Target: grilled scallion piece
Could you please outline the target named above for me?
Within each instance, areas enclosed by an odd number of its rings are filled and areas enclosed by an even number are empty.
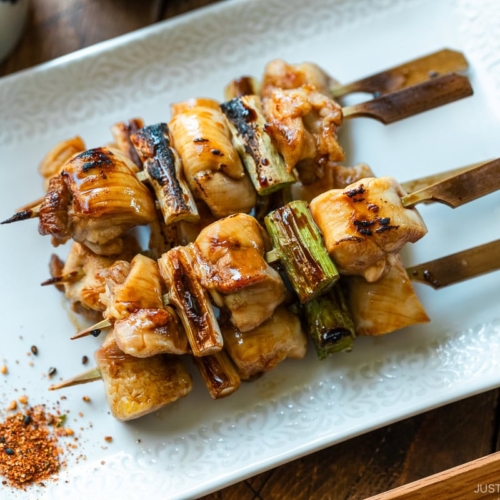
[[[234,365],[224,350],[222,350],[212,355],[201,357],[193,357],[195,363],[205,383],[210,394],[213,399],[219,399],[228,396],[238,389],[241,383],[240,377]]]
[[[317,353],[319,359],[324,359],[330,354],[336,352],[352,350],[353,342],[355,335],[355,331],[353,321],[347,306],[341,287],[337,284],[328,293],[317,298],[305,304],[303,308],[308,331],[313,340]]]
[[[231,100],[222,104],[221,108],[227,119],[233,136],[233,143],[241,157],[253,183],[255,188],[259,195],[265,195],[281,189],[287,185],[296,182],[295,176],[288,172],[283,158],[272,144],[270,136],[265,132],[266,122],[261,107],[260,98],[255,95],[245,95]]]
[[[247,95],[259,95],[260,91],[259,86],[260,88],[259,82],[255,78],[248,76],[242,76],[242,77],[234,79],[224,88],[224,98],[228,101],[235,98]]]
[[[271,239],[274,250],[267,255],[267,260],[279,259],[286,271],[292,285],[299,297],[300,302],[304,304],[330,289],[339,277],[336,267],[330,258],[323,242],[322,236],[312,218],[305,201],[297,200],[275,210],[265,217],[265,224]]]
[[[216,353],[222,349],[223,343],[222,335],[207,291],[200,284],[195,267],[196,259],[195,251],[192,244],[185,247],[175,247],[161,257],[158,262],[161,276],[165,281],[169,292],[168,297],[169,301],[175,308],[184,326],[194,356],[204,356]]]
[[[169,131],[165,123],[144,127],[130,137],[144,165],[144,177],[152,186],[158,199],[165,223],[172,224],[184,220],[190,222],[195,222],[199,220],[199,216],[194,199],[183,177],[181,161],[174,149],[170,147]]]

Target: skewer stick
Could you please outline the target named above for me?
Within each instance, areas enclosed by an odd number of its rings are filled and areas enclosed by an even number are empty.
[[[73,340],[78,339],[83,337],[91,335],[95,337],[99,336],[103,330],[112,327],[111,321],[105,319],[81,331],[74,335],[69,339]]]
[[[21,212],[33,209],[41,204],[44,200],[45,196],[44,196],[34,200],[27,204],[17,209],[16,212]]]
[[[402,203],[405,208],[412,207],[417,204],[430,200],[443,203],[453,208],[458,207],[500,189],[500,158],[480,165],[431,185],[401,198]]]
[[[473,91],[470,82],[466,76],[452,73],[432,80],[367,101],[342,108],[344,119],[363,117],[376,119],[386,125],[435,108],[472,95]]]
[[[70,283],[78,280],[85,275],[82,270],[77,270],[79,271],[74,271],[63,275],[50,278],[42,282],[40,286],[57,285],[63,283]]]
[[[13,216],[1,222],[0,224],[8,224],[29,219],[38,217],[40,208],[40,205],[38,205],[30,209],[15,213]]]
[[[436,77],[453,72],[460,73],[468,70],[468,63],[465,57],[462,53],[448,49],[444,49],[423,57],[404,63],[400,65],[369,76],[348,84],[337,86],[331,89],[333,98],[339,98],[354,92],[362,92],[383,95],[415,85]]]
[[[49,386],[49,390],[57,390],[63,388],[87,383],[102,379],[101,371],[97,368],[93,368],[82,373],[68,379],[60,383]]]
[[[425,263],[407,268],[406,270],[410,279],[432,286],[435,290],[441,288],[500,269],[500,239],[492,242],[478,246]]]
[[[430,186],[436,183],[472,169],[494,160],[488,160],[452,169],[435,174],[433,174],[404,182],[399,183],[405,192],[411,193]]]

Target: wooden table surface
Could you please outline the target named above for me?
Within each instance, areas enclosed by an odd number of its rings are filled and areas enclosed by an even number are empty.
[[[499,390],[494,390],[446,406],[377,430],[268,471],[207,496],[204,500],[267,500],[284,499],[303,500],[338,499],[347,500],[362,499],[500,450],[500,411]],[[0,66],[0,76],[7,75],[102,41],[215,2],[216,0],[53,0],[37,0],[32,6],[25,35],[18,47]],[[470,498],[479,498],[471,491]]]

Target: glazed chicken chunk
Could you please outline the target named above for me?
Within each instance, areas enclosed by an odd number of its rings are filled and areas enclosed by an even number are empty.
[[[118,151],[107,148],[96,148],[77,155],[66,162],[60,174],[51,179],[48,191],[39,209],[39,232],[43,235],[51,235],[54,246],[63,243],[71,238],[87,246],[97,253],[104,255],[118,254],[122,249],[123,243],[120,237],[134,226],[147,224],[156,218],[154,202],[149,191],[137,178],[134,172],[136,168],[128,158]]]
[[[360,276],[352,276],[346,281],[348,293],[348,304],[354,322],[357,335],[382,335],[414,324],[425,323],[430,321],[411,284],[400,257],[398,255],[388,273],[375,283],[369,283]]]
[[[122,352],[115,341],[112,331],[106,338],[101,348],[96,351],[95,359],[103,380],[107,400],[113,416],[121,421],[125,421],[135,419],[152,412],[188,394],[192,388],[192,380],[179,356],[172,356],[158,355],[144,359],[131,356]]]
[[[328,252],[342,274],[363,276],[368,282],[374,282],[386,274],[397,259],[397,252],[408,242],[416,242],[427,233],[425,223],[416,209],[403,207],[400,198],[406,194],[396,180],[390,177],[362,179],[342,189],[331,190],[313,199],[310,206],[313,217],[323,235]]]
[[[296,166],[300,174],[303,169],[310,175],[309,171],[314,170],[318,164],[327,160],[334,161],[343,161],[344,153],[337,139],[337,129],[341,126],[343,117],[341,107],[333,100],[320,92],[313,85],[305,85],[299,88],[286,90],[278,89],[273,90],[267,99],[263,99],[263,111],[267,121],[266,132],[270,135],[278,150],[283,156],[289,172]]]
[[[101,301],[106,307],[104,317],[113,323],[116,343],[121,350],[127,354],[138,357],[147,357],[162,353],[181,354],[188,352],[187,339],[181,324],[174,310],[169,307],[164,307],[162,297],[162,288],[158,266],[155,261],[138,253],[130,263],[123,261],[117,261],[107,272],[105,292],[101,296]]]
[[[253,217],[243,214],[237,214],[215,222],[202,230],[194,245],[206,266],[201,266],[204,271],[202,283],[205,288],[214,290],[222,295],[223,304],[231,311],[231,322],[241,331],[249,331],[260,325],[272,315],[275,309],[285,299],[285,287],[279,274],[265,262],[264,255],[268,245],[265,232]]]
[[[263,99],[270,97],[275,90],[283,90],[296,89],[306,85],[310,85],[315,87],[317,91],[325,95],[329,95],[331,88],[335,86],[337,82],[314,63],[304,63],[291,65],[280,59],[269,61],[265,68],[261,86],[261,95]]]
[[[186,179],[195,197],[205,202],[214,216],[219,218],[238,213],[248,213],[256,203],[256,194],[251,182],[244,169],[239,156],[232,143],[230,131],[217,101],[209,99],[193,99],[172,106],[173,117],[169,126],[174,146],[181,158]]]
[[[140,248],[135,238],[127,235],[124,239],[124,247],[122,253],[113,257],[102,256],[94,253],[84,245],[74,242],[71,247],[67,260],[61,270],[60,274],[68,279],[63,284],[65,294],[75,311],[83,314],[93,319],[97,316],[93,313],[101,313],[105,310],[105,306],[100,299],[101,294],[105,292],[105,281],[108,269],[114,264],[116,259],[123,261],[130,261]],[[59,278],[55,277],[53,281],[57,283]]]
[[[242,332],[234,325],[228,324],[222,327],[225,348],[233,361],[241,378],[245,380],[271,370],[286,358],[300,359],[305,356],[307,347],[307,337],[302,329],[299,318],[280,305],[275,311],[271,318],[256,328],[250,331]]]

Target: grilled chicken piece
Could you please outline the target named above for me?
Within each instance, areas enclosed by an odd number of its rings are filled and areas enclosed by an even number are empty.
[[[231,321],[241,331],[249,331],[260,325],[272,315],[275,309],[285,298],[285,287],[279,274],[265,262],[264,255],[269,246],[266,233],[253,217],[243,214],[237,214],[215,222],[203,230],[194,243],[205,265],[202,265],[202,285],[209,290],[214,290],[222,295],[222,301],[231,313]]]
[[[337,139],[337,129],[341,126],[343,117],[341,107],[330,98],[320,92],[313,85],[305,85],[299,88],[287,90],[277,89],[272,92],[269,97],[263,100],[263,111],[267,121],[266,132],[270,135],[279,151],[284,158],[289,172],[296,166],[300,174],[303,163],[303,168],[310,168],[309,164],[316,165],[326,160],[335,161],[343,161],[344,153]]]
[[[304,63],[291,65],[280,59],[276,59],[268,63],[265,68],[261,88],[261,94],[262,98],[266,98],[270,97],[274,90],[283,90],[296,89],[306,85],[311,85],[315,87],[317,91],[325,95],[329,95],[332,87],[338,84],[334,79],[327,74],[318,66],[312,63]]]
[[[139,243],[131,236],[125,236],[122,254],[112,257],[101,256],[94,253],[84,245],[74,242],[60,275],[66,276],[74,274],[75,280],[64,283],[64,291],[72,306],[73,310],[93,319],[96,315],[92,312],[102,313],[106,307],[100,300],[100,295],[105,292],[105,281],[109,268],[114,265],[116,259],[122,261],[130,261],[140,250]],[[100,313],[98,318],[103,319]]]
[[[307,337],[302,329],[299,318],[282,306],[277,308],[271,318],[252,331],[241,332],[234,325],[228,324],[222,327],[225,348],[236,366],[241,379],[246,380],[268,371],[272,369],[287,357],[297,359],[305,357],[307,346]]]
[[[196,198],[203,200],[217,219],[236,213],[248,213],[256,203],[256,194],[251,182],[245,172],[239,156],[232,144],[230,131],[217,101],[209,99],[192,99],[185,102],[173,105],[172,110],[173,117],[169,125],[173,140],[173,144],[182,159],[185,176]]]
[[[48,191],[39,209],[39,232],[43,235],[51,235],[53,244],[57,246],[71,238],[90,247],[97,253],[108,255],[119,253],[121,249],[120,237],[129,229],[138,225],[145,225],[156,218],[154,202],[149,191],[137,178],[133,172],[137,169],[128,158],[118,151],[105,148],[96,148],[77,155],[65,163],[61,174],[51,179]]]
[[[115,322],[114,327],[115,339],[119,348],[125,353],[135,357],[145,358],[160,354],[186,354],[189,350],[188,342],[183,328],[175,311],[169,307],[153,309],[143,308],[131,313],[128,317]]]
[[[75,155],[86,150],[85,144],[81,137],[76,136],[72,138],[58,143],[43,159],[39,166],[39,172],[44,179],[44,190],[47,191],[49,186],[50,179],[60,174],[66,162],[72,158]]]
[[[430,321],[423,307],[414,291],[409,278],[402,263],[401,258],[397,256],[388,273],[375,283],[369,283],[360,276],[352,276],[346,281],[348,293],[348,305],[353,318],[357,335],[382,335],[414,324],[425,323]]]
[[[176,314],[172,308],[163,306],[162,288],[158,266],[155,261],[138,253],[130,263],[123,261],[118,261],[107,271],[105,292],[100,296],[101,301],[106,307],[103,316],[114,324],[115,339],[119,348],[127,354],[138,357],[147,357],[162,353],[181,354],[188,352],[188,342],[184,331]]]
[[[125,421],[135,419],[152,412],[188,394],[192,388],[192,380],[179,356],[158,355],[145,359],[137,358],[124,353],[119,349],[111,332],[106,338],[101,348],[96,351],[95,359],[103,380],[107,400],[113,416],[121,421]]]
[[[318,177],[312,184],[306,184],[298,182],[291,186],[291,194],[292,200],[303,200],[309,203],[316,197],[332,189],[343,189],[348,185],[365,178],[370,177],[374,177],[374,173],[368,165],[364,164],[359,164],[352,167],[348,167],[337,165],[332,162],[328,162],[321,171],[321,177]]]
[[[162,288],[158,267],[155,261],[143,255],[139,254],[133,258],[131,262],[117,261],[108,272],[106,283],[106,291],[101,298],[102,303],[106,306],[104,317],[111,321],[125,319],[131,313],[141,309],[163,309]]]
[[[138,170],[142,170],[143,164],[131,140],[131,135],[136,133],[140,129],[144,127],[144,121],[140,118],[133,118],[133,119],[123,122],[116,123],[111,129],[114,140],[117,148],[135,164]]]
[[[417,209],[403,207],[400,198],[406,194],[396,180],[390,177],[363,179],[344,188],[331,190],[313,199],[310,206],[313,217],[323,235],[328,252],[342,274],[363,276],[369,282],[376,281],[386,274],[397,259],[397,252],[408,242],[416,242],[428,231]]]

